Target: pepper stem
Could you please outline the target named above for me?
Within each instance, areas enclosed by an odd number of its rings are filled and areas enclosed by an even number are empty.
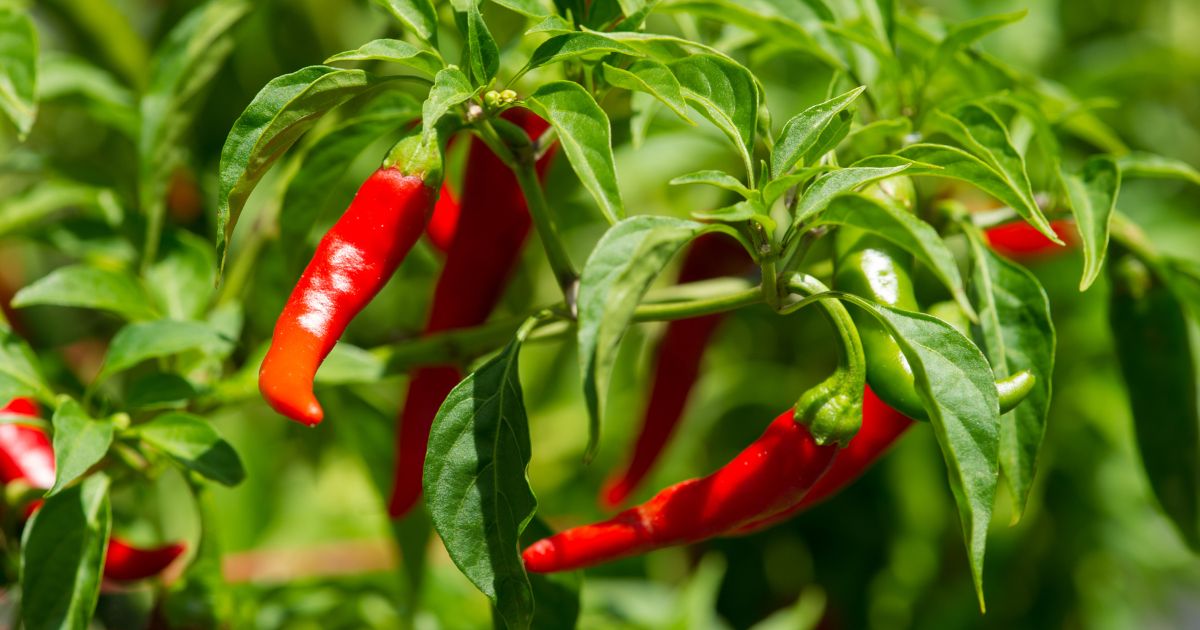
[[[862,425],[862,405],[866,375],[866,361],[858,331],[845,306],[835,296],[819,300],[822,311],[837,333],[838,365],[827,379],[804,393],[795,406],[796,421],[806,425],[818,444],[836,443],[843,446],[849,443]],[[828,287],[812,276],[797,273],[788,277],[787,288],[805,297],[818,295],[829,291]]]

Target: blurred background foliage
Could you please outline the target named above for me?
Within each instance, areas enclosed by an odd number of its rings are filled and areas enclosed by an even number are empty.
[[[1078,251],[1031,265],[1051,297],[1059,340],[1052,412],[1038,482],[1023,521],[1011,527],[1006,496],[998,499],[986,569],[988,614],[979,616],[943,466],[931,431],[914,430],[860,482],[824,505],[762,534],[655,553],[590,570],[584,587],[582,628],[772,627],[919,628],[1179,628],[1200,620],[1200,566],[1158,511],[1139,466],[1130,417],[1106,322],[1104,281],[1080,295]],[[455,570],[419,515],[397,526],[388,522],[383,501],[390,484],[392,424],[404,382],[394,377],[377,384],[322,388],[330,420],[314,431],[281,419],[254,397],[214,414],[219,430],[240,452],[249,472],[241,487],[210,489],[202,513],[224,553],[237,628],[390,628],[415,611],[418,628],[476,628],[490,623],[486,600]],[[1200,4],[1192,0],[933,0],[903,3],[921,22],[936,15],[950,22],[1027,7],[1026,19],[985,39],[982,49],[1071,89],[1129,145],[1200,165]],[[762,306],[728,316],[710,350],[679,436],[639,497],[673,481],[712,470],[760,433],[764,424],[833,365],[828,330],[814,311],[779,319]],[[169,203],[173,222],[212,239],[218,154],[233,120],[267,80],[378,37],[396,35],[395,22],[365,0],[256,0],[254,10],[235,30],[235,50],[202,99],[188,142],[187,167],[177,172]],[[588,467],[581,463],[586,423],[572,344],[537,343],[525,349],[521,366],[534,446],[530,476],[545,519],[556,528],[601,516],[595,497],[601,481],[625,454],[646,394],[646,354],[662,327],[647,324],[628,335],[616,370],[601,455]],[[117,198],[136,198],[136,150],[127,121],[94,111],[95,99],[70,94],[45,102],[28,142],[0,144],[0,199],[16,196],[37,181],[58,177],[113,190]],[[131,99],[146,80],[150,51],[195,2],[156,0],[37,0],[31,4],[47,61],[95,63],[111,76],[91,88],[108,99]],[[667,188],[668,178],[699,168],[738,168],[719,138],[660,117],[639,147],[629,142],[630,117],[612,111],[619,172],[629,212],[680,215],[729,201],[702,188]],[[64,255],[120,263],[134,256],[102,221],[84,214],[31,234],[0,238],[0,277],[10,290],[64,263]],[[345,339],[367,348],[418,335],[440,262],[423,244],[381,296],[354,323]],[[1128,181],[1119,208],[1139,222],[1165,252],[1200,261],[1200,191],[1171,180]],[[117,529],[153,537],[197,537],[199,514],[170,472],[155,483],[116,498]],[[21,316],[34,347],[61,351],[63,371],[80,368],[119,321],[89,312],[37,306]],[[765,84],[775,125],[823,96],[829,72],[804,56],[750,49],[744,59]],[[244,303],[250,349],[266,340],[295,276],[275,241],[269,241],[247,270],[254,275]],[[581,261],[599,234],[593,208],[561,159],[547,191],[576,259]],[[539,247],[533,244],[497,318],[554,298]],[[331,222],[391,141],[384,138],[357,161],[330,197],[324,221]],[[721,37],[735,46],[740,34],[719,24],[655,15],[649,29]],[[238,231],[262,229],[255,218],[276,200],[286,169],[277,167],[251,199]],[[488,3],[487,20],[499,42],[509,41],[525,24],[519,16]],[[137,615],[136,592],[103,596],[99,616],[113,621]],[[122,522],[122,505],[137,505],[149,517]],[[253,373],[258,359],[239,354]]]

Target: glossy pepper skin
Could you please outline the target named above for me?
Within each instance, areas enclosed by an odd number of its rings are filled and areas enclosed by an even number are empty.
[[[0,482],[6,484],[21,481],[36,489],[48,489],[53,486],[55,478],[55,464],[52,444],[39,427],[12,422],[0,424]],[[106,579],[117,581],[135,581],[159,574],[187,549],[181,542],[148,549],[136,547],[116,537],[111,537],[108,545],[103,574]],[[31,399],[17,398],[0,410],[0,414],[38,417],[37,405]],[[33,504],[27,517],[41,505],[39,500]]]
[[[1028,260],[1040,258],[1064,251],[1062,247],[1051,241],[1034,227],[1022,220],[986,229],[985,234],[989,245],[998,253],[1016,260]],[[1069,220],[1054,220],[1050,224],[1056,234],[1069,245],[1074,242],[1074,228]]]
[[[651,391],[631,457],[625,468],[607,481],[601,495],[602,503],[608,507],[614,507],[624,502],[651,470],[661,454],[682,417],[688,397],[697,378],[704,350],[723,319],[722,313],[669,322],[657,349]],[[695,282],[743,272],[750,268],[751,261],[737,241],[720,234],[708,233],[694,240],[687,249],[678,280],[682,283]]]
[[[783,510],[739,527],[734,533],[747,534],[763,530],[787,519],[829,498],[856,480],[871,467],[914,422],[879,399],[869,386],[864,389],[862,420],[861,428],[847,446],[838,452],[828,470],[799,502]]]
[[[721,535],[753,522],[764,514],[773,514],[799,502],[830,466],[838,449],[836,445],[818,446],[805,426],[795,420],[793,409],[788,409],[774,420],[760,437],[725,466],[707,477],[688,480],[664,489],[647,502],[624,511],[604,522],[572,528],[536,542],[525,549],[522,555],[527,570],[538,573],[572,570],[673,545],[690,543]]]
[[[485,321],[497,303],[517,262],[532,224],[523,194],[513,172],[479,139],[471,139],[457,218],[443,269],[438,279],[425,332],[430,333],[478,325]],[[436,365],[417,369],[411,375],[404,407],[398,420],[395,475],[392,495],[389,502],[389,514],[397,518],[407,514],[421,497],[421,480],[429,434],[435,416],[445,398],[463,376],[456,365]],[[521,127],[531,139],[536,139],[550,125],[528,110],[511,108],[502,114],[503,118]],[[544,175],[552,155],[548,152],[537,164],[539,175]]]
[[[259,387],[264,398],[280,414],[307,425],[315,425],[323,419],[323,411],[313,392],[313,379],[317,370],[349,323],[384,286],[422,232],[434,202],[434,193],[421,177],[405,174],[397,168],[385,167],[376,171],[364,182],[347,210],[323,238],[291,294],[276,324],[271,344],[259,372]]]

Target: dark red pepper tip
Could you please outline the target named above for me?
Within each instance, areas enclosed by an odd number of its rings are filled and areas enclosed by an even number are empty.
[[[615,508],[624,503],[631,493],[633,489],[633,485],[630,480],[623,476],[619,477],[615,476],[609,478],[604,484],[601,495],[601,503],[602,507],[610,509]]]

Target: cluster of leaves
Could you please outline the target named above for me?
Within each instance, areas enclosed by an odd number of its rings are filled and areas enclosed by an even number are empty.
[[[262,241],[276,222],[294,269],[338,179],[380,137],[396,137],[420,117],[424,135],[463,129],[490,138],[496,114],[511,105],[531,108],[554,127],[538,145],[556,141],[607,228],[577,275],[568,260],[550,261],[565,285],[563,302],[530,309],[531,316],[367,352],[341,344],[319,376],[324,383],[369,383],[423,361],[493,355],[456,388],[440,411],[430,442],[425,491],[433,522],[457,567],[488,597],[506,627],[563,627],[578,611],[578,576],[547,578],[525,575],[518,545],[543,531],[526,471],[532,447],[517,364],[523,342],[556,326],[574,326],[593,454],[620,342],[634,322],[690,316],[762,302],[784,314],[803,304],[787,287],[791,273],[827,275],[818,238],[841,225],[873,232],[911,252],[973,326],[965,334],[939,318],[837,295],[874,316],[895,336],[912,368],[944,457],[980,599],[986,534],[1001,477],[1007,481],[1019,515],[1031,489],[1050,399],[1055,339],[1046,295],[1032,274],[989,250],[980,229],[997,222],[1024,220],[1055,241],[1050,219],[1073,217],[1085,261],[1079,288],[1088,289],[1104,269],[1111,239],[1119,244],[1113,318],[1148,472],[1163,506],[1191,544],[1197,545],[1197,415],[1184,305],[1200,317],[1200,270],[1156,252],[1116,209],[1122,179],[1165,176],[1200,183],[1196,170],[1172,160],[1130,152],[1088,107],[1059,88],[978,50],[974,43],[1022,14],[999,15],[953,25],[919,22],[887,2],[672,0],[577,1],[457,0],[442,8],[429,0],[376,0],[397,22],[407,39],[378,39],[269,81],[235,121],[222,150],[218,175],[216,252],[190,231],[165,225],[169,192],[202,96],[232,50],[230,31],[252,8],[246,0],[212,0],[185,17],[161,43],[144,89],[136,94],[81,59],[37,55],[36,31],[25,10],[0,4],[0,106],[22,137],[32,131],[39,105],[70,97],[93,104],[97,119],[136,146],[138,171],[133,191],[53,177],[2,203],[0,235],[44,227],[66,207],[109,238],[88,240],[83,262],[58,269],[17,293],[13,306],[68,306],[109,312],[121,319],[99,370],[88,378],[46,378],[40,361],[9,327],[4,329],[0,398],[29,394],[56,408],[52,423],[59,475],[47,506],[26,532],[25,584],[44,571],[81,576],[52,600],[29,599],[23,611],[31,627],[90,617],[98,587],[98,555],[108,531],[108,482],[151,473],[162,456],[201,476],[230,485],[243,476],[236,455],[198,414],[252,395],[261,351],[237,352],[243,329],[239,300]],[[670,184],[713,186],[729,194],[733,203],[685,218],[626,213],[614,157],[614,142],[642,143],[656,125],[682,125],[728,141],[737,171],[705,170],[678,176]],[[651,286],[686,243],[710,231],[737,238],[762,269],[762,283],[678,301],[655,295]],[[803,56],[828,74],[826,98],[775,125],[764,85],[750,68],[777,57]],[[919,178],[923,201],[916,216],[859,192],[896,175]],[[259,216],[253,231],[234,231],[255,187],[282,161],[282,201]],[[1000,416],[992,381],[1026,368],[1038,378],[1034,391],[1016,410]],[[1003,209],[982,216],[934,199],[953,198],[962,182],[992,197]],[[527,26],[508,41],[497,42],[484,15],[516,13]],[[48,549],[42,541],[69,535],[83,541],[76,554],[29,558]],[[82,241],[66,226],[51,231],[51,242],[68,254]],[[447,62],[440,39],[453,28],[461,39],[459,63]],[[1156,360],[1166,353],[1180,360],[1166,376]],[[511,86],[518,98],[498,104],[494,91]]]

